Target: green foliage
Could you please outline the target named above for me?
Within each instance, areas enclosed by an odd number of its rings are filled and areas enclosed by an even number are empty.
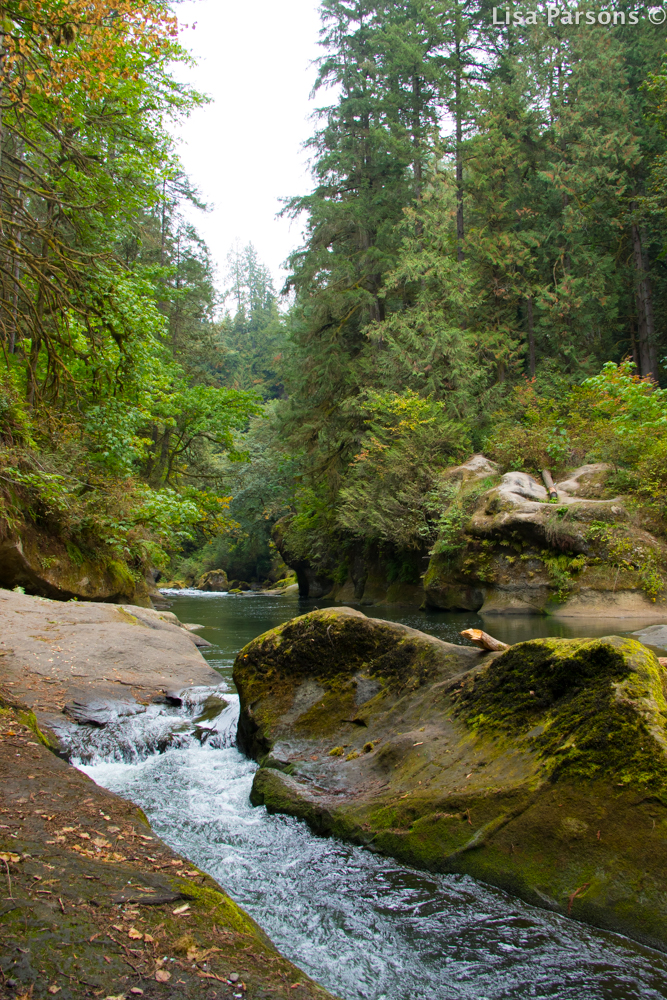
[[[399,550],[421,546],[431,533],[425,499],[432,487],[438,469],[466,454],[470,447],[465,426],[448,418],[443,404],[419,396],[415,391],[408,389],[401,393],[366,390],[347,403],[346,410],[363,428],[360,438],[360,449],[351,462],[338,496],[336,518],[337,525],[352,535],[375,541],[390,542]]]
[[[562,470],[565,466],[590,461],[606,461],[617,467],[637,468],[654,446],[660,449],[667,426],[667,391],[657,387],[653,380],[636,376],[632,362],[617,364],[608,361],[599,374],[583,381],[559,397],[541,394],[534,382],[524,381],[514,389],[512,400],[506,409],[496,414],[496,428],[485,442],[490,454],[506,468],[537,472],[546,467]]]

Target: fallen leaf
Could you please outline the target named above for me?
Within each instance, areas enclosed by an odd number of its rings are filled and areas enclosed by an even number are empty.
[[[107,829],[109,833],[115,833],[119,832],[120,828],[117,826],[109,826]]]
[[[171,973],[165,970],[160,969],[155,972],[155,980],[159,982],[168,982],[171,978]]]
[[[139,931],[132,927],[128,932],[128,937],[133,940],[143,940],[143,933]]]
[[[62,834],[66,833],[75,832],[75,828],[70,826],[71,827],[65,827],[61,829],[58,833]]]
[[[289,987],[292,989],[298,988],[301,984],[300,983],[296,983],[294,984],[293,984]]]
[[[0,852],[0,860],[8,862],[16,863],[20,861],[20,856],[16,854],[9,852]]]
[[[152,837],[143,835],[139,835],[140,839],[144,840],[145,841],[152,841],[153,839]]]
[[[108,956],[104,956],[104,961],[109,964],[111,964],[111,960]]]
[[[111,846],[109,841],[103,838],[99,837],[92,841],[94,845],[100,848],[107,847]]]
[[[89,840],[91,839],[90,834],[89,834],[85,832],[81,832],[77,834],[80,839]]]
[[[418,742],[413,744],[413,746],[417,746],[424,745],[423,740],[422,742]]]
[[[48,993],[54,995],[60,992],[61,988],[55,985],[51,985],[48,989]]]
[[[112,925],[113,929],[120,932],[124,932],[124,927],[121,925]]]
[[[147,933],[143,935],[143,940],[148,943],[154,943],[155,939],[151,934]]]
[[[190,908],[190,904],[186,903],[172,911],[174,915],[181,915],[187,912]]]
[[[132,987],[130,990],[130,993],[136,995],[143,995],[144,991],[140,988],[136,987]]]

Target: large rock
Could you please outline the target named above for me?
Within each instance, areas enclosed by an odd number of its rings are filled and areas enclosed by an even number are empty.
[[[221,677],[205,662],[197,647],[203,640],[181,625],[174,614],[145,608],[88,602],[61,602],[0,590],[0,665],[5,687],[43,718],[49,718],[69,704],[73,718],[99,712],[100,703],[113,704],[117,713],[120,698],[129,714],[137,704],[168,692],[177,697],[180,690],[193,685],[218,686]]]
[[[229,583],[225,569],[214,569],[202,575],[197,583],[197,589],[206,592],[225,592],[229,590]]]
[[[331,558],[327,557],[317,560],[305,558],[291,551],[288,541],[288,530],[290,518],[285,516],[275,524],[272,533],[272,538],[281,557],[287,566],[295,572],[299,591],[299,596],[305,598],[319,598],[329,596],[334,585],[335,566]]]
[[[401,625],[370,619],[350,608],[315,611],[262,635],[239,652],[233,673],[242,700],[238,743],[262,763],[252,787],[252,802],[305,819],[316,831],[342,836],[415,865],[438,871],[464,872],[514,892],[531,902],[667,949],[667,758],[665,674],[654,655],[638,642],[614,636],[597,640],[537,640],[520,644],[499,655],[448,644]]]
[[[621,498],[593,499],[591,493],[599,494],[609,467],[600,464],[580,467],[558,486],[558,503],[550,502],[545,487],[525,472],[508,472],[495,487],[482,492],[471,492],[464,479],[459,496],[453,502],[459,503],[464,524],[462,536],[454,541],[436,543],[424,579],[426,604],[437,609],[479,611],[483,614],[554,614],[566,616],[655,618],[664,616],[667,605],[661,575],[667,565],[667,545],[635,526]]]
[[[117,558],[84,553],[73,544],[31,527],[26,527],[20,535],[0,540],[0,586],[10,589],[20,587],[30,594],[65,601],[73,599],[114,603],[128,603],[151,608],[151,595],[158,596],[153,579],[144,578],[129,569],[125,562]]]

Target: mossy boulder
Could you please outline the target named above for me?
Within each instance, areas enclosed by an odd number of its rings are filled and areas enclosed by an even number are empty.
[[[203,574],[199,579],[197,583],[197,589],[206,592],[226,592],[230,586],[225,569],[214,569]]]
[[[252,802],[303,818],[318,832],[338,835],[429,870],[467,873],[504,888],[532,902],[667,949],[667,712],[665,672],[651,651],[636,641],[615,636],[592,640],[543,639],[519,644],[500,654],[445,643],[403,626],[370,619],[351,609],[331,609],[300,617],[254,640],[239,653],[233,673],[241,696],[240,745],[264,764],[255,775]]]

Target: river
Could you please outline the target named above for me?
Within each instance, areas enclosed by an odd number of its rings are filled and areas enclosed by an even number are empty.
[[[205,652],[208,660],[220,673],[226,706],[220,713],[202,711],[211,691],[194,692],[192,703],[179,709],[156,707],[99,733],[71,729],[70,740],[79,767],[101,785],[141,805],[161,838],[214,877],[257,920],[284,954],[343,1000],[492,1000],[530,998],[629,1000],[667,997],[667,956],[617,936],[538,909],[465,876],[427,874],[352,845],[314,836],[302,822],[250,807],[249,792],[256,766],[237,751],[233,743],[239,703],[230,677],[234,656],[245,643],[267,629],[325,602],[299,602],[296,597],[226,596],[188,592],[168,595],[172,610],[182,621],[203,623],[201,634],[215,645]],[[508,642],[542,635],[602,635],[614,630],[608,622],[558,623],[549,618],[487,620],[485,628]],[[373,607],[367,614],[399,621],[455,642],[461,629],[483,625],[477,615]]]

